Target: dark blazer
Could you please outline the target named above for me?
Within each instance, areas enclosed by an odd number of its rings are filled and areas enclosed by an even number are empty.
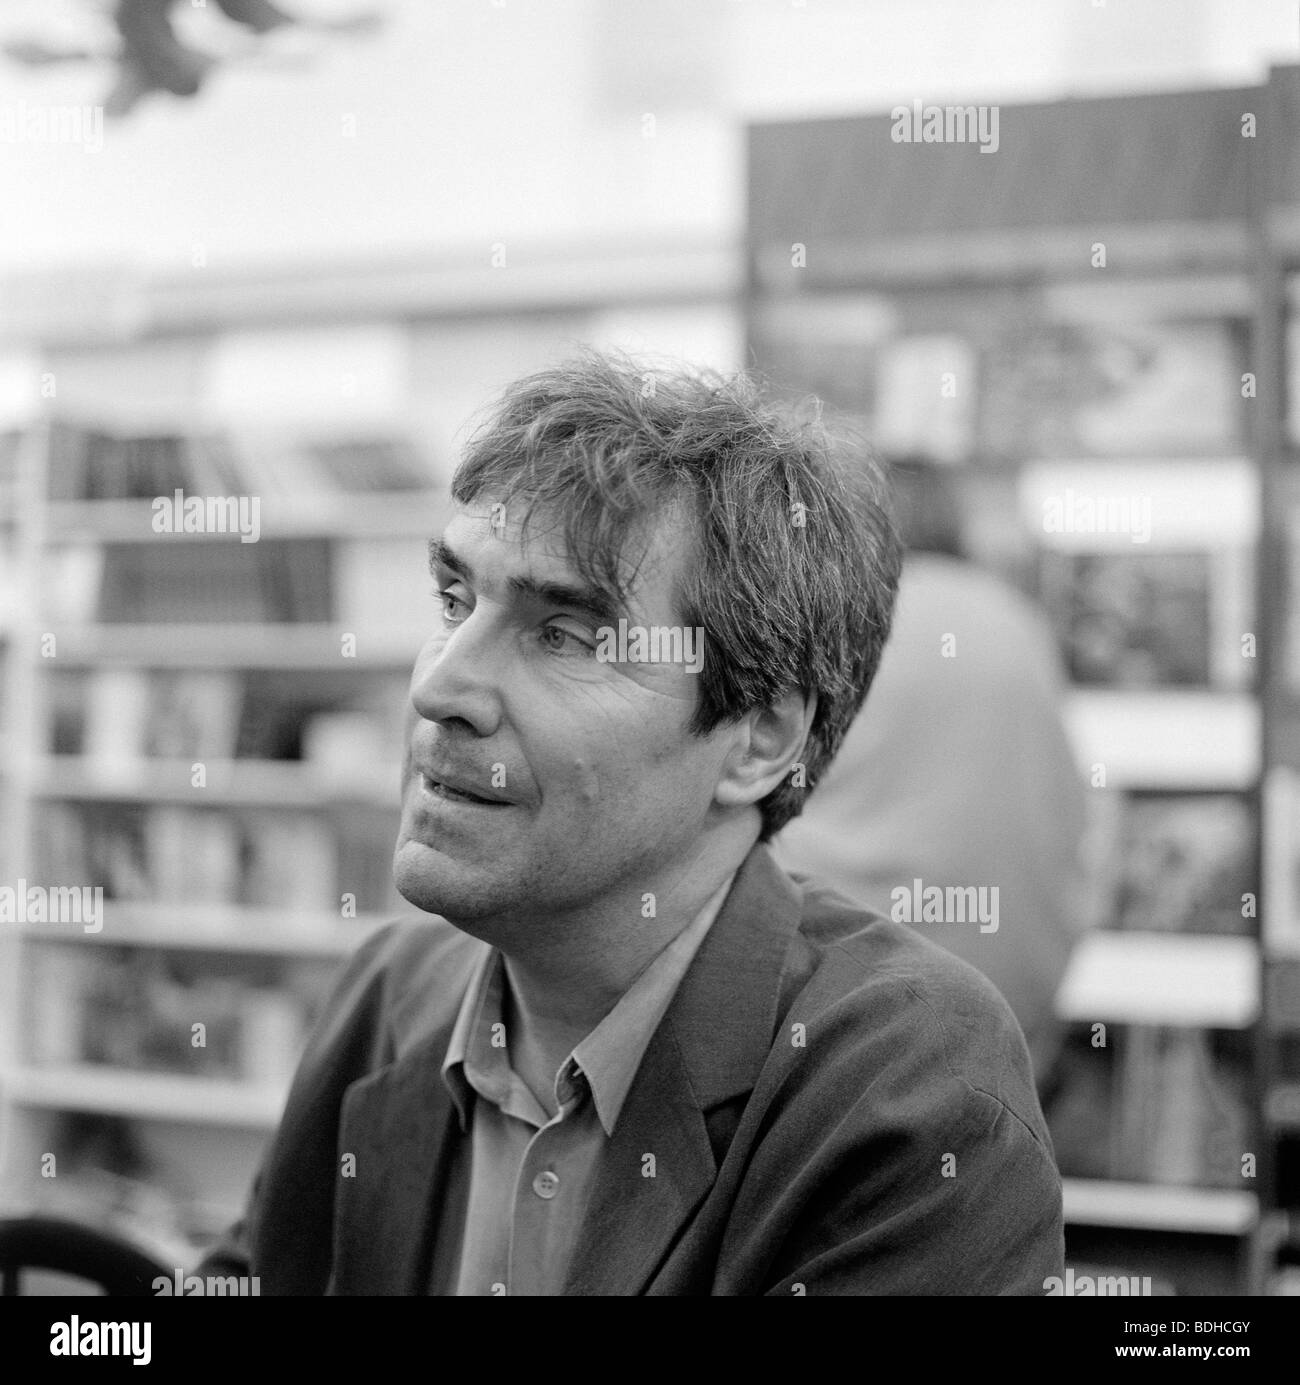
[[[1042,1294],[1046,1277],[1063,1274],[1061,1185],[1034,1089],[1023,1038],[1006,1004],[978,973],[919,935],[783,873],[761,844],[752,851],[645,1054],[598,1173],[565,1289],[574,1295]],[[432,917],[387,926],[360,946],[313,1032],[245,1216],[199,1272],[258,1274],[263,1294],[418,1294],[451,1292],[447,1274],[432,1275],[434,1237],[458,1236],[467,1194],[468,1143],[439,1072],[454,1020],[482,943]]]

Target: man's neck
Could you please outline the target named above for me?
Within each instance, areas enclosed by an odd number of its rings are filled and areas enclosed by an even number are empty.
[[[640,897],[595,911],[585,925],[569,926],[558,936],[548,931],[547,946],[538,950],[501,945],[510,992],[507,1026],[511,1065],[549,1110],[553,1110],[553,1083],[556,1071],[574,1047],[598,1025],[657,956],[686,928],[737,870],[753,842],[723,853],[713,848],[697,857],[688,870],[666,888],[655,892],[653,916],[644,918]]]

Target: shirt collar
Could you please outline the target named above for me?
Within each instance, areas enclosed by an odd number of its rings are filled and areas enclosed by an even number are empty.
[[[556,1075],[557,1092],[581,1072],[589,1086],[604,1134],[611,1136],[647,1048],[686,973],[722,907],[736,875],[732,873],[700,911],[642,971],[604,1019],[574,1048]],[[441,1071],[458,1111],[462,1131],[467,1131],[472,1087],[507,1112],[547,1122],[539,1104],[509,1066],[506,1048],[491,1046],[492,1026],[501,1021],[505,972],[499,948],[485,951],[474,971],[457,1016]],[[473,1066],[473,1083],[465,1071],[468,1058]]]
[[[457,1108],[462,1133],[468,1128],[470,1104],[470,1087],[463,1069],[471,1035],[476,1031],[488,1002],[492,979],[500,962],[500,952],[495,948],[489,947],[483,950],[472,973],[455,1022],[441,1070],[443,1079]],[[495,1021],[488,1017],[488,1025]]]

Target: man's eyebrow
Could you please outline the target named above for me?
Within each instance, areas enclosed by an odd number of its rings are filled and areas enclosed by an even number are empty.
[[[542,602],[582,610],[599,621],[612,622],[617,618],[622,608],[613,595],[594,586],[515,576],[507,581],[512,593]]]
[[[610,593],[593,585],[541,579],[528,576],[515,576],[508,579],[508,587],[513,595],[529,598],[536,601],[583,611],[601,621],[614,621],[622,611],[621,603]],[[440,565],[473,584],[474,579],[471,566],[444,541],[439,539],[429,542],[429,561],[431,569]]]
[[[452,548],[442,539],[432,539],[428,545],[428,560],[431,573],[435,567],[442,566],[472,582],[473,574],[470,565],[456,554]]]

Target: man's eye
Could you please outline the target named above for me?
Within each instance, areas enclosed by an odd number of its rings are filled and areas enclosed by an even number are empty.
[[[441,601],[445,619],[450,623],[462,623],[468,611],[468,605],[450,589],[440,589],[435,592],[436,597]]]
[[[541,628],[539,637],[543,646],[555,652],[594,653],[595,645],[573,630],[554,624],[547,624]]]

